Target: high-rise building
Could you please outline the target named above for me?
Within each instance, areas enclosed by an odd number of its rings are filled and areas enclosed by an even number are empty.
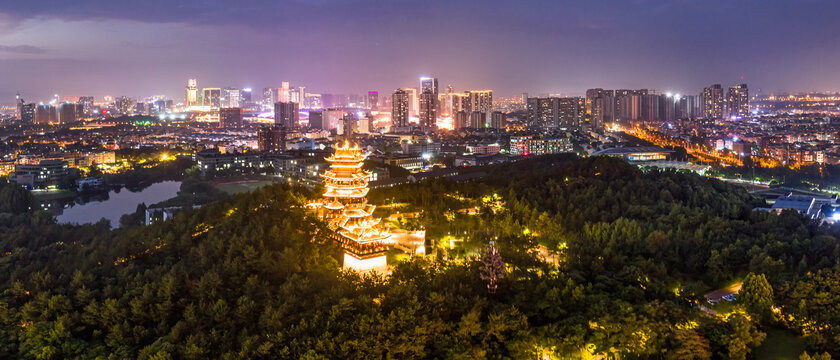
[[[20,121],[24,124],[31,124],[35,123],[35,119],[36,103],[24,103],[21,108],[21,117]]]
[[[278,102],[286,103],[291,102],[290,87],[290,83],[285,81],[281,82],[281,86],[278,90]]]
[[[277,93],[277,89],[275,88],[264,88],[263,91],[263,105],[266,106],[271,106],[278,101]]]
[[[463,111],[458,111],[453,113],[453,126],[456,131],[463,128],[469,127],[469,113]]]
[[[332,108],[328,108],[330,109],[323,110],[323,118],[324,130],[330,130],[337,129],[339,123],[343,118],[345,111],[340,109]]]
[[[471,90],[466,92],[469,98],[469,109],[466,109],[470,112],[480,111],[481,112],[488,113],[492,112],[493,99],[493,95],[492,90]]]
[[[499,129],[504,129],[506,126],[507,121],[506,114],[502,112],[498,111],[493,111],[495,112],[492,112],[490,124],[490,128]]]
[[[82,116],[81,115],[89,116],[93,115],[94,97],[92,96],[80,96],[78,100],[77,104],[82,106],[82,114],[78,114],[77,118]]]
[[[50,123],[50,116],[51,108],[54,113],[54,108],[50,105],[45,104],[41,103],[35,108],[34,117],[35,120],[34,123],[40,125],[45,125]]]
[[[277,125],[268,126],[260,127],[257,132],[258,146],[258,151],[283,151],[286,149],[285,140],[286,131],[284,127]]]
[[[405,89],[397,89],[392,95],[392,107],[391,118],[392,128],[404,128],[409,126],[409,119],[410,97],[409,92],[405,91]]]
[[[235,108],[242,107],[241,100],[241,93],[239,89],[228,87],[224,88],[222,95],[221,104],[222,108],[223,107]]]
[[[369,91],[367,97],[367,105],[368,109],[373,110],[378,110],[378,105],[379,99],[378,92],[376,91]]]
[[[725,108],[723,91],[721,84],[714,84],[709,87],[703,89],[701,96],[702,96],[702,109],[704,117],[711,119],[720,119],[723,117]]]
[[[487,120],[487,113],[479,111],[474,111],[469,114],[469,121],[467,127],[476,129],[480,129],[488,127]]]
[[[186,87],[185,105],[189,107],[198,105],[198,98],[197,79],[188,79],[188,83]]]
[[[321,129],[321,130],[325,129],[323,111],[311,110],[309,112],[309,127],[313,129]]]
[[[16,95],[16,108],[15,119],[19,121],[22,119],[24,101],[20,94],[18,92]]]
[[[217,110],[221,107],[222,103],[221,102],[222,92],[220,88],[204,88],[202,92],[203,94],[203,105],[210,108],[212,110]]]
[[[638,120],[642,118],[643,110],[642,109],[644,98],[648,93],[647,89],[632,90],[624,89],[614,91],[614,99],[615,103],[614,107],[615,121],[618,122],[626,122],[632,120]]]
[[[750,116],[749,99],[749,94],[747,84],[741,84],[729,87],[728,94],[727,109],[728,107],[728,116],[731,118],[746,118]]]
[[[585,101],[583,98],[573,97],[562,98],[556,97],[549,97],[545,98],[528,98],[526,107],[528,116],[528,126],[534,128],[540,129],[567,128],[575,128],[579,126],[583,120]]]
[[[438,79],[433,77],[423,77],[419,80],[421,80],[421,94],[426,92],[431,93],[436,95],[439,93],[438,86]]]
[[[71,123],[76,121],[76,104],[69,102],[65,102],[58,105],[58,123],[64,124]]]
[[[134,110],[134,100],[124,96],[122,96],[115,100],[115,106],[118,112],[122,115],[126,115],[131,114]]]
[[[437,94],[425,91],[420,96],[420,114],[419,118],[420,126],[426,129],[431,129],[436,127],[438,114]]]
[[[402,88],[401,91],[405,92],[408,99],[408,106],[407,111],[408,117],[419,116],[419,100],[418,93],[416,88]]]
[[[274,124],[286,127],[288,129],[294,129],[299,127],[299,104],[290,102],[278,102],[274,104],[275,118]]]
[[[240,95],[240,100],[241,106],[246,108],[250,107],[253,103],[252,96],[252,89],[250,88],[246,88],[241,90]]]
[[[589,119],[589,125],[593,128],[603,128],[607,123],[611,123],[615,121],[615,109],[614,94],[613,90],[606,90],[599,88],[587,90],[585,103],[586,113]]]
[[[450,105],[450,113],[453,114],[461,111],[470,112],[470,97],[465,93],[448,93],[447,95],[449,100],[447,101]]]
[[[219,109],[219,127],[224,128],[241,128],[243,125],[244,110],[240,107],[224,107]]]

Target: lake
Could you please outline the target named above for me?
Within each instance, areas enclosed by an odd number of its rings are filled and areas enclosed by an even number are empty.
[[[103,218],[110,220],[112,227],[118,227],[120,217],[125,214],[134,212],[138,204],[143,203],[149,205],[169,199],[177,195],[181,183],[177,181],[164,181],[152,185],[138,192],[132,192],[124,188],[118,192],[113,190],[108,193],[107,200],[90,202],[74,205],[63,209],[62,213],[56,216],[58,223],[94,223]]]

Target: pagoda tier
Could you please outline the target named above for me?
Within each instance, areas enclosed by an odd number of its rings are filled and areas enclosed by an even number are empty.
[[[389,248],[391,242],[389,229],[381,224],[380,219],[375,219],[372,215],[376,207],[367,203],[366,195],[370,192],[368,184],[370,173],[362,169],[363,162],[367,157],[356,144],[351,147],[347,141],[343,144],[338,144],[333,155],[325,159],[331,164],[330,169],[322,175],[326,190],[321,200],[312,202],[308,205],[317,210],[318,214],[327,221],[335,239],[346,251],[353,263],[359,264],[356,260],[364,262],[382,256]]]

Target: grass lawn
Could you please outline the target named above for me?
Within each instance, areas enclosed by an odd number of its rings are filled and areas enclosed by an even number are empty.
[[[410,258],[409,255],[398,249],[390,249],[386,254],[386,261],[388,265],[393,266],[400,262],[408,260]]]
[[[32,195],[36,201],[47,201],[66,198],[72,198],[78,195],[76,192],[69,190],[51,190],[47,191],[32,191]]]
[[[805,340],[801,337],[794,333],[783,329],[773,329],[766,332],[767,336],[762,345],[754,350],[754,358],[758,360],[771,360],[794,359],[798,359],[799,355],[805,351]]]
[[[218,189],[232,195],[248,192],[252,191],[263,186],[272,184],[272,181],[264,180],[259,180],[257,181],[253,181],[233,182],[218,184],[216,186]]]

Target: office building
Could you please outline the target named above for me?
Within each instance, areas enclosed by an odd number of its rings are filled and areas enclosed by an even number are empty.
[[[392,128],[404,128],[409,126],[410,93],[405,90],[407,89],[397,89],[392,95],[392,107],[391,118]]]
[[[703,89],[701,96],[702,96],[702,109],[704,117],[711,119],[721,119],[724,114],[724,98],[722,86],[719,84],[715,84]]]
[[[438,87],[438,79],[433,77],[424,77],[420,79],[421,81],[421,93],[431,93],[437,96],[439,92]]]
[[[275,118],[274,124],[284,126],[288,129],[296,129],[299,125],[299,104],[290,102],[278,102],[274,104]]]
[[[25,103],[23,99],[19,93],[17,93],[16,96],[16,107],[15,120],[21,121],[20,120],[22,119],[23,109],[24,103]]]
[[[748,89],[746,84],[741,84],[729,87],[727,103],[728,115],[731,118],[746,118],[750,116],[749,97]]]
[[[221,106],[221,101],[222,93],[220,88],[204,88],[202,92],[203,94],[203,105],[210,108],[212,110],[218,110]]]
[[[186,87],[185,104],[187,107],[196,106],[198,105],[198,98],[197,79],[188,79],[188,83]]]
[[[224,107],[219,110],[219,127],[224,128],[239,128],[243,127],[244,123],[243,124],[244,112],[241,107],[232,107],[228,108]]]
[[[253,103],[252,96],[252,89],[250,88],[245,88],[240,91],[240,100],[241,106],[246,108],[250,107]]]
[[[257,132],[258,146],[258,151],[283,151],[286,149],[285,142],[285,138],[286,132],[284,127],[277,125],[268,126],[260,127]]]

